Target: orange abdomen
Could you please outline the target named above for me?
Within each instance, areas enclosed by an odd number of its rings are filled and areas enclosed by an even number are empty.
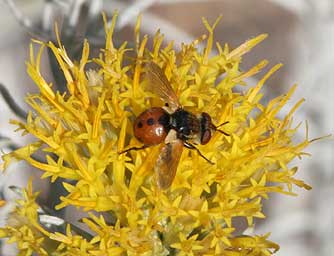
[[[134,123],[134,136],[141,142],[146,145],[154,145],[162,143],[165,139],[169,130],[169,123],[170,117],[168,113],[162,108],[155,107],[147,110],[140,114],[136,119]]]

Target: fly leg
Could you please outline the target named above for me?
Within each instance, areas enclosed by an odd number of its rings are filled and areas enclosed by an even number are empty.
[[[145,145],[141,147],[132,147],[127,149],[120,152],[119,153],[119,154],[123,154],[133,150],[138,151],[136,150],[141,150],[146,148],[150,146],[149,145]]]
[[[186,148],[196,150],[199,155],[208,162],[213,165],[214,163],[207,158],[201,153],[199,149],[189,142],[188,141],[184,141],[184,143],[183,143]]]

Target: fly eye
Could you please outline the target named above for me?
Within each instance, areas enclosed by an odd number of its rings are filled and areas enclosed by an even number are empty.
[[[203,120],[204,118],[205,122],[211,122],[211,117],[208,113],[204,112],[202,112],[202,115],[201,113]]]
[[[210,141],[211,137],[211,131],[208,129],[206,130],[202,133],[201,140],[201,144],[204,145],[206,144]]]

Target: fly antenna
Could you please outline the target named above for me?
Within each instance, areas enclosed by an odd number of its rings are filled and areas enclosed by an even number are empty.
[[[223,126],[229,123],[229,121],[226,121],[222,123],[217,126],[212,125],[215,126],[213,128],[214,130],[219,132],[225,135],[225,136],[229,136],[231,135],[227,133],[220,129],[218,129],[218,128]]]

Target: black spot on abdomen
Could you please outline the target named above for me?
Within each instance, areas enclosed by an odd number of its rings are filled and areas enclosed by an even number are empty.
[[[140,122],[142,121],[138,122],[137,126],[138,128],[142,128],[143,126],[142,122]]]
[[[146,125],[152,126],[155,122],[153,118],[148,118],[150,119],[147,119],[146,123],[148,124]]]

